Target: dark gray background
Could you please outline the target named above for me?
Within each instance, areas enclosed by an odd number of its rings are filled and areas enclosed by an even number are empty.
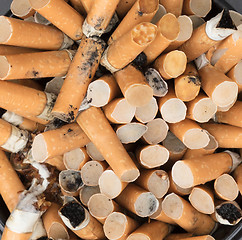
[[[13,1],[11,0],[0,0],[0,13],[1,15],[4,14],[9,10],[11,2]]]

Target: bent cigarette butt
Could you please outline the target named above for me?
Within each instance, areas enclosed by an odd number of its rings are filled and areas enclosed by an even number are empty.
[[[92,160],[103,161],[104,159],[104,158],[97,148],[96,147],[92,142],[90,142],[86,145],[86,149],[87,153]]]
[[[143,240],[149,239],[150,240],[155,240],[160,238],[163,239],[168,235],[171,230],[170,226],[167,224],[163,223],[159,221],[153,221],[150,223],[146,223],[141,226],[128,236],[127,240],[134,240],[138,239]]]
[[[109,46],[105,51],[101,60],[101,64],[107,68],[107,69],[113,73],[125,67],[139,55],[155,38],[157,33],[157,27],[153,24],[148,22],[144,22],[137,25],[118,39],[111,44]],[[144,31],[147,34],[143,34]]]
[[[159,205],[159,201],[156,198],[153,193],[147,191],[136,185],[132,183],[130,183],[122,192],[116,199],[117,203],[121,206],[141,217],[147,217],[152,215],[157,210]]]
[[[209,188],[205,185],[201,185],[199,186],[195,186],[192,190],[189,196],[189,200],[192,206],[198,211],[205,214],[211,214],[213,213],[215,209],[214,202],[214,195],[211,189]]]
[[[146,124],[147,128],[148,128],[146,132],[143,136],[142,139],[148,144],[157,144],[161,142],[166,138],[169,128],[168,124],[162,119],[160,118],[155,118],[155,119],[151,121]]]
[[[79,148],[77,148],[65,153],[64,152],[63,158],[63,162],[66,168],[67,169],[76,170],[80,170],[89,159],[90,159],[85,148],[83,147]]]
[[[89,84],[92,80],[98,67],[102,52],[103,52],[105,43],[104,41],[96,37],[92,38],[83,38],[68,71],[66,78],[59,94],[52,112],[52,114],[64,121],[70,122],[74,120],[79,110],[79,108],[86,94],[87,89]]]
[[[24,53],[29,53],[36,52],[39,50],[35,49],[21,47],[11,46],[0,44],[0,55],[12,55]]]
[[[105,75],[100,78],[90,83],[87,90],[87,98],[89,102],[90,100],[90,105],[96,107],[102,107],[108,104],[111,100],[120,95],[120,90],[117,84],[117,83],[112,75]]]
[[[144,52],[147,57],[147,62],[148,64],[152,62],[168,47],[170,43],[177,39],[178,35],[180,31],[180,28],[178,20],[173,14],[169,13],[167,13],[160,19],[158,23],[156,23],[157,27],[157,33],[156,37],[152,43],[144,50]]]
[[[32,147],[32,154],[34,159],[39,162],[43,162],[48,158],[64,154],[64,153],[77,148],[79,147],[83,147],[84,146],[90,141],[86,135],[82,130],[77,123],[72,123],[74,124],[67,124],[60,128],[55,130],[51,130],[37,135],[34,139]]]
[[[119,17],[122,18],[124,17],[131,8],[136,1],[137,0],[120,0],[117,6],[116,11]]]
[[[13,14],[18,17],[24,19],[34,15],[35,11],[31,6],[29,2],[29,0],[13,0],[10,6],[10,9]]]
[[[114,74],[116,80],[123,94],[123,95],[129,104],[136,107],[140,107],[144,106],[148,104],[152,98],[153,94],[153,90],[152,89],[148,84],[144,76],[141,71],[140,71],[132,65],[128,65],[128,66]]]
[[[242,164],[240,164],[235,170],[233,173],[233,176],[237,184],[241,195],[242,195]]]
[[[47,236],[50,238],[57,239],[69,239],[69,235],[67,229],[67,228],[61,219],[58,214],[58,210],[59,210],[61,206],[55,203],[51,203],[51,205],[48,209],[44,214],[43,216],[43,220],[44,226],[47,232]]]
[[[236,82],[239,88],[239,92],[241,92],[242,90],[242,79],[241,75],[242,67],[242,60],[238,62],[235,66],[231,68],[229,72],[228,71],[227,76],[231,79]]]
[[[51,165],[56,167],[59,171],[62,171],[67,169],[63,162],[63,156],[54,156],[56,157],[48,158],[45,162]]]
[[[224,200],[231,201],[235,200],[237,197],[239,193],[238,185],[237,184],[234,178],[230,175],[225,173],[217,178],[214,183],[214,189],[217,196],[218,197]]]
[[[170,183],[169,178],[166,172],[162,170],[141,170],[141,174],[139,178],[136,180],[136,184],[140,186],[146,190],[154,194],[156,198],[162,198],[167,192],[169,188]]]
[[[121,22],[112,34],[108,41],[109,45],[116,40],[132,29],[134,26],[143,22],[150,22],[156,13],[158,9],[158,0],[152,0],[148,1],[144,0],[139,0],[135,2],[131,8],[127,13]]]
[[[162,202],[162,208],[164,212],[167,216],[171,218],[180,226],[187,231],[199,235],[207,234],[211,233],[215,226],[215,223],[213,219],[209,216],[199,212],[192,207],[189,202],[185,201],[184,199],[173,193],[167,195]]]
[[[179,17],[180,16],[182,12],[183,2],[182,0],[173,0],[171,1],[163,0],[158,1],[163,5],[168,13],[172,13],[173,14],[177,17]]]
[[[145,168],[149,169],[159,167],[163,165],[168,161],[169,157],[169,152],[166,148],[161,145],[157,144],[152,144],[154,145],[148,145],[141,147],[136,150],[136,155],[137,159],[141,165]]]
[[[87,186],[84,185],[83,188],[80,189],[79,196],[81,203],[85,206],[87,206],[89,200],[91,196],[95,194],[100,193],[100,191],[99,186],[93,186],[95,187]]]
[[[173,78],[175,78],[183,74],[186,68],[187,61],[185,53],[181,51],[175,50],[168,53],[164,54],[157,58],[154,64],[154,68],[159,71],[159,72],[163,78],[167,80]]]
[[[183,7],[183,11],[182,9],[183,14],[188,15],[196,15],[200,17],[205,17],[210,11],[212,7],[212,2],[211,0],[207,0],[200,2],[197,0],[184,0]]]
[[[122,124],[130,123],[134,117],[135,113],[136,107],[129,104],[125,98],[117,98],[113,100],[110,103],[103,107],[103,110],[106,117],[111,123]]]
[[[104,158],[117,175],[119,176],[121,180],[127,182],[131,182],[135,180],[139,175],[139,171],[126,151],[108,121],[105,117],[103,113],[100,108],[91,107],[80,114],[77,119],[77,123],[79,124],[89,137],[90,139],[95,145],[103,156]],[[102,135],[102,138],[99,138],[100,134]],[[119,161],[115,160],[119,158]],[[102,144],[105,142],[105,145]]]
[[[109,239],[125,240],[129,234],[135,230],[138,226],[138,223],[133,219],[127,216],[122,213],[118,212],[112,212],[107,218],[103,226],[104,232],[106,237]]]
[[[108,168],[108,169],[103,172],[100,177],[98,182],[100,190],[101,193],[106,195],[108,198],[113,199],[117,197],[125,188],[128,184],[127,182],[121,182],[121,180],[119,178],[112,170]]]

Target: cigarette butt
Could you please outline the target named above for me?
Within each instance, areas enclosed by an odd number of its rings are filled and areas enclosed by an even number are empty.
[[[65,125],[62,127],[55,130],[51,130],[37,135],[34,139],[32,147],[32,154],[34,159],[39,162],[43,162],[48,158],[60,155],[63,155],[64,153],[77,148],[79,147],[83,147],[84,146],[90,141],[86,135],[82,130],[77,123],[72,123],[74,124],[69,124]]]
[[[173,14],[169,13],[167,13],[160,19],[158,23],[156,23],[157,27],[157,34],[155,39],[154,40],[144,51],[147,57],[147,62],[148,64],[152,62],[168,47],[170,43],[177,39],[178,36],[180,31],[180,26],[177,18]]]
[[[192,37],[177,49],[181,51],[182,51],[186,54],[188,61],[189,62],[195,59],[201,55],[206,52],[219,41],[221,41],[236,31],[236,28],[230,16],[228,11],[223,11],[216,16],[205,23],[193,31]],[[221,24],[224,22],[228,23],[223,27],[225,28],[220,28]]]
[[[157,33],[157,27],[153,24],[148,22],[144,22],[137,25],[118,39],[111,44],[109,46],[105,51],[101,60],[101,64],[107,68],[107,69],[113,73],[125,67],[139,55],[155,38]]]
[[[143,240],[147,239],[151,240],[155,240],[160,238],[163,239],[168,235],[171,230],[170,226],[167,224],[163,223],[159,221],[153,221],[150,223],[146,223],[141,226],[128,236],[127,240],[134,240],[138,239]]]
[[[241,148],[241,136],[242,128],[228,125],[224,124],[219,124],[205,123],[201,125],[202,128],[206,130],[212,135],[214,136],[218,143],[220,149],[221,148]]]
[[[233,165],[233,161],[231,156],[229,152],[221,152],[223,153],[218,153],[204,156],[192,159],[189,159],[178,161],[173,165],[172,172],[172,177],[174,182],[179,186],[183,188],[187,188],[201,184],[203,184],[207,182],[215,179],[224,173],[229,173]],[[219,166],[217,162],[219,158]],[[184,172],[186,173],[184,176]]]
[[[201,81],[200,81],[198,73],[194,65],[188,62],[185,72],[174,80],[174,88],[176,96],[180,99],[185,102],[187,102],[191,101],[196,98],[199,93],[201,85]]]
[[[190,240],[216,240],[210,235],[204,235],[202,236],[191,237],[185,238],[183,239]]]
[[[189,17],[192,21],[193,26],[193,30],[197,28],[206,22],[205,21],[203,18],[202,18],[196,15],[190,15]]]
[[[233,176],[237,184],[241,195],[242,195],[242,164],[240,164],[235,170],[233,173]]]
[[[169,234],[166,238],[166,240],[176,240],[185,239],[189,237],[191,237],[194,235],[191,233],[171,233],[173,234]],[[207,239],[210,240],[214,240],[212,239]]]
[[[80,40],[83,34],[82,31],[82,27],[84,20],[84,18],[73,8],[67,3],[65,1],[61,0],[51,0],[47,1],[35,0],[29,0],[30,3],[33,8],[49,21],[72,39],[76,41],[76,40]]]
[[[185,15],[182,15],[178,17],[179,27],[180,25],[180,31],[176,40],[171,43],[170,44],[165,50],[164,52],[169,52],[175,50],[179,47],[191,37],[193,32],[193,23],[190,17],[189,17]]]
[[[157,58],[154,64],[154,68],[159,71],[159,72],[163,78],[167,80],[173,78],[175,78],[183,74],[186,68],[187,61],[185,53],[181,51],[175,50],[168,53],[164,54]]]
[[[183,156],[187,150],[187,148],[172,132],[168,131],[166,138],[162,141],[162,145],[169,151],[169,159],[168,163],[171,162],[169,163],[176,161],[180,159],[182,159]]]
[[[53,27],[26,21],[20,20],[13,18],[9,18],[1,15],[0,20],[0,25],[3,30],[6,34],[2,34],[0,39],[0,43],[10,45],[22,47],[33,48],[47,50],[59,50],[64,43],[64,36],[62,32],[57,29]],[[48,41],[45,40],[48,39]]]
[[[103,107],[103,110],[106,117],[111,123],[122,124],[130,123],[134,117],[136,109],[136,107],[129,104],[125,98],[117,98],[113,100],[110,103]]]
[[[110,199],[105,195],[101,193],[98,193],[91,196],[88,202],[88,207],[90,214],[103,224],[108,216],[113,212],[121,211],[120,210],[120,208],[116,202]]]
[[[163,5],[159,4],[159,7],[154,17],[152,18],[151,23],[155,24],[167,13],[165,7]]]
[[[162,203],[162,208],[164,212],[167,216],[171,218],[180,226],[185,230],[194,234],[199,235],[207,234],[211,233],[215,226],[215,223],[213,219],[209,216],[199,212],[191,206],[191,204],[182,198],[177,195],[173,193],[171,193],[165,197]]]
[[[25,188],[19,178],[16,172],[13,168],[10,162],[3,151],[1,149],[0,152],[0,166],[1,164],[0,173],[0,179],[3,184],[0,185],[0,193],[10,212],[12,212],[17,205],[17,204],[19,200],[19,195],[21,192],[25,190]]]
[[[102,53],[104,49],[104,43],[101,39],[95,38],[83,38],[68,71],[67,76],[62,87],[52,112],[52,114],[64,121],[70,122],[74,120],[79,110],[79,108],[86,94],[87,89],[89,84],[92,80],[94,76],[98,66]]]
[[[181,140],[187,148],[192,149],[199,149],[203,148],[207,146],[210,140],[208,135],[206,131],[205,131],[195,122],[189,119],[186,119],[182,121],[177,123],[170,123],[169,126],[170,130],[173,134],[177,136],[177,138]]]
[[[104,161],[104,158],[100,152],[92,142],[90,142],[86,145],[86,149],[87,153],[92,160],[100,161]]]
[[[162,119],[160,118],[155,118],[155,119],[147,123],[146,125],[148,129],[147,130],[144,134],[142,138],[147,144],[157,144],[161,142],[166,138],[169,128],[168,124]]]
[[[34,15],[35,11],[31,6],[28,0],[13,0],[10,6],[10,9],[13,14],[18,17],[24,19]]]
[[[146,105],[142,107],[136,107],[135,116],[135,117],[139,122],[143,123],[147,123],[155,119],[155,117],[157,114],[158,110],[158,106],[156,98],[152,97],[151,101]]]
[[[158,1],[163,5],[168,13],[172,13],[173,14],[177,17],[179,17],[180,16],[182,12],[183,2],[182,0],[173,0],[171,1],[163,0]]]
[[[117,6],[116,11],[119,17],[122,18],[125,16],[132,7],[136,1],[137,0],[120,0]]]
[[[12,46],[4,45],[0,44],[0,55],[13,55],[23,53],[29,53],[36,52],[39,50],[35,49],[20,47]]]
[[[138,69],[131,65],[128,65],[128,66],[114,74],[116,80],[123,94],[123,95],[129,104],[136,107],[141,107],[146,105],[149,103],[153,96],[153,91],[152,89],[146,81],[145,76]]]
[[[87,13],[81,0],[70,0],[71,6],[78,12],[83,16],[86,16],[86,12]]]
[[[227,74],[228,77],[237,83],[239,90],[240,93],[242,90],[242,80],[241,76],[242,66],[242,60],[238,62],[235,66],[231,68],[229,72]]]
[[[63,159],[63,164],[65,165],[66,169],[76,170],[80,170],[90,158],[89,157],[85,148],[83,147],[79,148],[77,148],[65,153],[64,152]]]
[[[82,4],[87,14],[89,12],[91,8],[94,1],[95,0],[80,0],[80,1]]]
[[[211,0],[207,0],[200,2],[196,0],[184,0],[182,13],[186,15],[196,15],[200,17],[205,17],[210,11],[212,7],[212,2]]]
[[[128,238],[126,237],[138,227],[138,223],[133,219],[127,216],[122,213],[118,212],[112,212],[107,218],[103,226],[104,232],[106,237],[109,239],[124,240]],[[112,230],[115,229],[115,231]]]
[[[36,224],[34,228],[33,232],[30,238],[28,239],[31,240],[36,240],[42,237],[42,238],[47,237],[47,234],[44,226],[43,223],[42,219],[40,218]]]
[[[158,0],[151,0],[147,2],[146,0],[139,0],[135,2],[131,8],[127,13],[121,22],[115,30],[109,39],[108,42],[109,45],[113,42],[115,41],[129,31],[138,24],[139,24],[143,22],[150,22],[156,13],[158,9]]]
[[[162,98],[158,98],[158,104],[161,115],[164,120],[168,123],[176,123],[181,121],[185,119],[187,110],[187,108],[184,102],[176,97],[174,90],[172,87],[169,87],[168,93],[163,97]]]
[[[28,53],[13,55],[0,56],[0,63],[2,66],[0,73],[0,79],[3,80],[36,78],[55,77],[60,76],[65,76],[67,72],[71,62],[71,57],[69,52],[65,50],[60,51],[42,52],[32,53]]]
[[[87,206],[89,200],[91,196],[95,194],[100,193],[100,191],[99,186],[93,186],[95,187],[87,186],[84,185],[83,188],[80,189],[79,196],[81,203],[85,206]]]
[[[163,165],[168,161],[169,157],[169,152],[166,148],[159,144],[155,144],[151,145],[148,145],[141,147],[136,150],[136,156],[139,162],[142,166],[143,167],[149,169],[159,167]]]
[[[189,200],[192,206],[198,211],[205,214],[211,214],[213,213],[215,209],[214,202],[214,195],[212,191],[208,186],[204,185],[199,185],[201,186],[195,186],[192,190],[189,196]]]
[[[88,37],[94,36],[98,36],[100,37],[105,31],[112,17],[119,2],[119,0],[110,1],[104,0],[100,0],[102,1],[93,1],[91,7],[91,9],[89,10],[86,18],[83,25],[83,33]]]
[[[202,93],[200,93],[196,98],[191,101],[186,103],[187,109],[187,113],[186,117],[197,122],[202,123],[208,122],[214,115],[217,111],[217,105],[213,102],[211,98]]]
[[[4,240],[13,239],[28,240],[29,240],[30,236],[31,238],[32,233],[17,233],[13,231],[12,231],[7,227],[5,227],[3,232],[2,235],[1,239]]]
[[[116,199],[117,203],[128,210],[141,217],[147,217],[152,215],[158,209],[159,203],[153,193],[147,191],[136,185],[132,183],[130,183],[122,192]]]
[[[216,179],[214,183],[214,189],[217,196],[218,197],[224,200],[231,201],[235,200],[237,197],[239,193],[238,185],[237,184],[234,178],[230,175],[225,173],[217,178]]]
[[[154,194],[157,199],[162,198],[167,192],[169,188],[170,183],[169,178],[166,172],[162,170],[141,170],[141,174],[139,178],[136,180],[136,184],[143,188],[144,189]]]
[[[113,99],[118,96],[120,96],[120,90],[117,83],[112,75],[105,75],[100,78],[90,83],[87,90],[87,98],[89,102],[90,100],[90,105],[96,107],[102,107],[106,105]]]
[[[100,190],[101,193],[106,195],[108,198],[113,199],[117,197],[125,188],[128,184],[127,182],[122,182],[116,174],[109,168],[103,172],[100,177],[98,182]]]
[[[235,103],[237,101],[236,97],[233,102],[230,102],[232,103],[224,107],[217,106],[217,112],[225,112],[229,110]],[[239,95],[238,98],[239,100]]]
[[[45,162],[51,165],[56,167],[59,171],[62,171],[67,169],[63,162],[63,156],[54,156],[56,157],[48,158]]]
[[[86,163],[84,165],[81,169],[81,175],[83,182],[86,186],[98,186],[98,184],[99,178],[104,171],[105,171],[108,166],[106,162],[104,161],[97,161],[91,160],[93,161],[89,161]]]
[[[47,232],[47,236],[50,238],[57,239],[69,239],[69,235],[67,229],[67,228],[63,222],[58,214],[58,210],[62,207],[61,206],[55,203],[51,203],[51,205],[48,209],[44,214],[43,216],[43,220],[44,226]]]
[[[119,176],[121,180],[127,182],[131,182],[135,180],[139,175],[139,171],[126,151],[108,121],[105,117],[103,113],[100,108],[91,107],[85,111],[80,114],[77,119],[77,122],[85,132],[86,132],[90,139],[95,145],[103,156],[104,158],[117,175]],[[121,159],[117,162],[116,159]],[[102,135],[102,138],[98,137]],[[102,144],[105,142],[105,145]]]

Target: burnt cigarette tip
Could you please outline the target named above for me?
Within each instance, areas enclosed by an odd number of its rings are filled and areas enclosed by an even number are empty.
[[[2,117],[4,113],[6,113],[7,110],[6,110],[2,108],[0,108],[0,117]]]
[[[143,52],[142,52],[133,60],[132,65],[136,67],[140,70],[142,70],[147,64],[147,57],[145,53]]]
[[[222,14],[221,18],[216,27],[217,28],[223,28],[237,30],[237,28],[230,15],[230,14],[229,10],[225,8],[222,13]]]

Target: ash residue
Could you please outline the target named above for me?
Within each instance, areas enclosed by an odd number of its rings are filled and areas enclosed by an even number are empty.
[[[6,110],[2,108],[0,108],[0,116],[1,118],[3,114],[6,113],[7,110]]]
[[[232,224],[236,222],[236,221],[242,217],[241,212],[237,207],[230,203],[225,203],[227,204],[223,204],[220,208],[216,209],[216,211],[222,218],[227,220]]]
[[[145,67],[147,63],[147,57],[145,53],[141,52],[132,62],[132,65],[136,67],[140,70],[142,71]]]
[[[233,21],[231,17],[228,9],[224,9],[221,19],[217,25],[216,28],[227,28],[237,30],[237,28]]]
[[[188,77],[189,79],[188,83],[192,82],[197,86],[201,86],[201,82],[200,79],[194,76],[190,76]]]

